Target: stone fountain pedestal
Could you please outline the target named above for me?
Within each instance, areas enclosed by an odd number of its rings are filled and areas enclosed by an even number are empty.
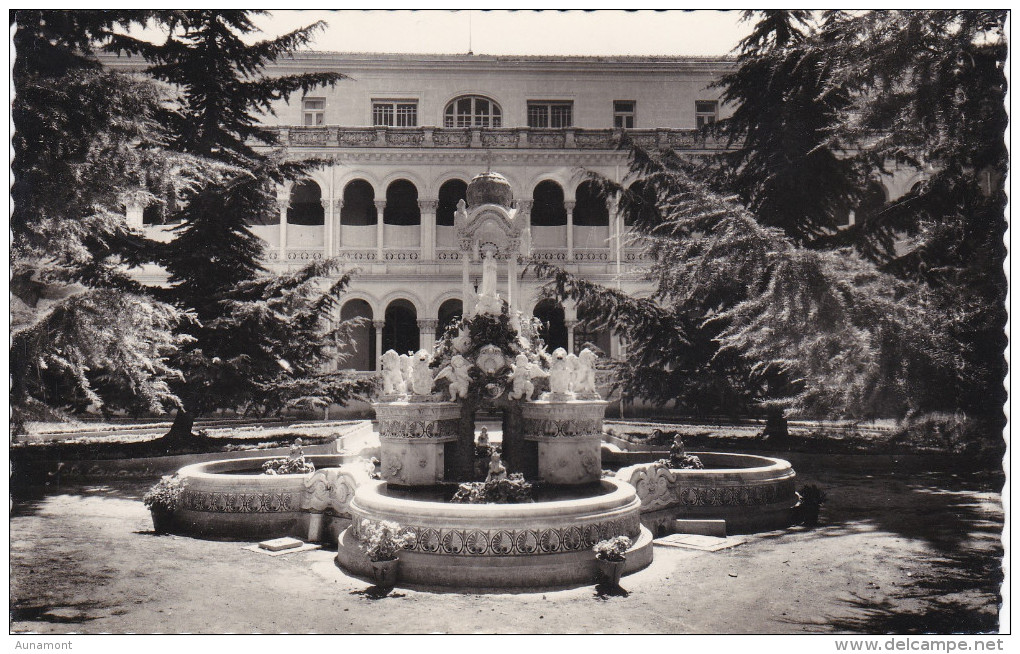
[[[604,412],[608,402],[594,399],[573,399],[569,396],[552,393],[536,401],[527,402],[522,405],[523,440],[537,442],[537,462],[538,480],[552,484],[577,485],[598,482],[601,477],[601,449]]]
[[[445,447],[447,443],[457,440],[461,406],[457,403],[441,401],[437,396],[412,396],[400,400],[380,402],[372,405],[377,417],[380,443],[381,476],[390,484],[406,486],[433,485],[444,481],[445,457]]]

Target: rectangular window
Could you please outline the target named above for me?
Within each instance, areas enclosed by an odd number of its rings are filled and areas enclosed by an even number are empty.
[[[534,128],[562,128],[572,126],[572,102],[537,102],[529,101],[527,107],[528,126]]]
[[[417,101],[372,101],[373,126],[417,127]]]
[[[304,126],[321,126],[325,125],[325,100],[322,98],[305,98],[303,101],[303,122]]]
[[[635,102],[631,101],[614,101],[614,127],[626,129],[634,128],[635,110]]]
[[[714,123],[718,120],[718,101],[695,101],[696,124],[697,128],[701,128],[707,125]]]

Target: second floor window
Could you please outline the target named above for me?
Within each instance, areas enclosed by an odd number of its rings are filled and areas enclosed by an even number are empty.
[[[635,102],[631,101],[614,101],[614,127],[627,129],[635,127]]]
[[[325,125],[325,100],[322,98],[305,98],[303,101],[303,126],[321,126]]]
[[[489,98],[478,96],[464,96],[454,100],[447,105],[444,114],[444,127],[502,127],[502,114],[500,106]]]
[[[561,102],[529,101],[527,107],[528,127],[537,128],[562,128],[572,126],[572,102]]]
[[[373,126],[417,127],[417,101],[373,101]]]
[[[705,126],[714,123],[718,120],[718,101],[695,101],[696,127],[700,129]]]

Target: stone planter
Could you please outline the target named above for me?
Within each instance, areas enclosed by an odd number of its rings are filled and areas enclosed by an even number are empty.
[[[523,403],[521,408],[524,428],[523,439],[537,443],[537,460],[538,478],[546,483],[567,485],[597,483],[601,477],[602,423],[607,402],[599,400],[575,400],[561,401],[540,400]]]
[[[150,511],[153,524],[153,529],[156,534],[167,534],[172,533],[173,521],[173,512],[165,509],[152,507]]]
[[[400,560],[397,559],[382,561],[371,561],[373,578],[378,586],[385,588],[391,588],[396,584],[398,576]]]
[[[411,401],[384,402],[373,404],[378,420],[380,444],[381,473],[384,479],[391,484],[407,486],[425,486],[444,481],[445,455],[445,444],[457,440],[460,412],[460,405],[456,403],[436,401],[431,396],[426,401],[418,396],[413,396]]]
[[[626,565],[626,560],[615,561],[611,560],[597,558],[596,560],[601,580],[614,586],[618,586]]]

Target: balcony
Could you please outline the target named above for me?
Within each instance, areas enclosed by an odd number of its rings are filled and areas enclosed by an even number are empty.
[[[593,129],[573,128],[551,129],[513,128],[448,128],[428,127],[406,128],[376,127],[340,127],[336,126],[308,127],[277,127],[282,143],[294,147],[381,148],[538,149],[599,150],[614,150],[618,148],[624,133],[637,145],[646,149],[669,148],[680,150],[720,150],[728,148],[726,140],[702,136],[696,129]]]

